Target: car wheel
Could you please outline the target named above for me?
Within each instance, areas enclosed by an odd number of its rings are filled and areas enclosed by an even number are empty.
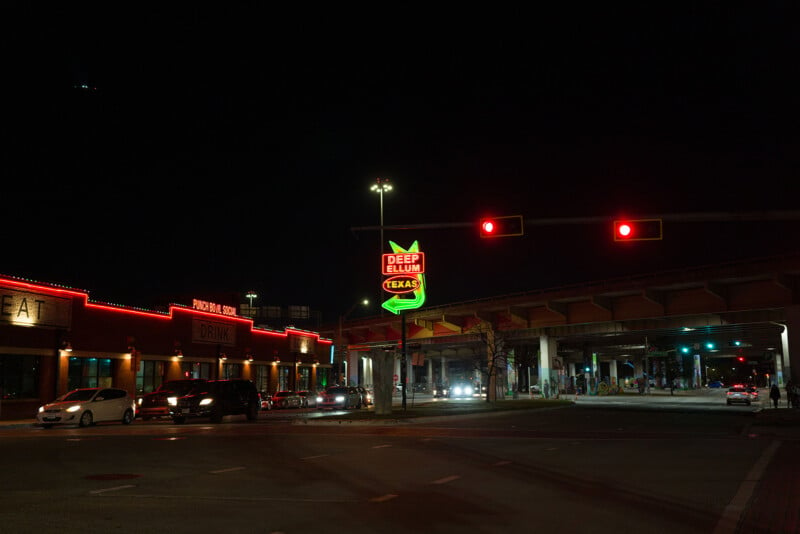
[[[729,401],[727,401],[727,405],[731,406],[729,405],[733,404]]]
[[[93,420],[92,413],[89,411],[85,411],[81,416],[79,422],[79,426],[81,427],[85,427],[89,426],[93,424]]]
[[[147,421],[151,420],[151,417],[149,416],[143,416],[141,417],[143,421]]]
[[[186,420],[186,418],[182,416],[177,416],[173,417],[173,422],[177,424],[183,424]]]
[[[210,419],[212,423],[221,423],[223,418],[223,414],[221,409],[217,409],[212,414]]]
[[[125,412],[122,419],[122,423],[126,425],[131,424],[134,418],[134,414],[133,414],[132,410],[129,409],[125,411]]]
[[[44,424],[41,426],[45,429],[49,429],[53,427],[53,425],[51,424]]]

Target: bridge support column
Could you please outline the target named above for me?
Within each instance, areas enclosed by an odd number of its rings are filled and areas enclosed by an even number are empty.
[[[618,383],[617,361],[612,359],[609,363],[609,368],[611,385],[614,385]]]
[[[371,356],[362,357],[364,368],[363,382],[362,387],[372,388],[374,383],[373,372],[373,360]]]
[[[557,343],[555,339],[547,335],[542,335],[539,339],[539,350],[540,354],[539,363],[539,367],[540,391],[544,398],[550,398],[551,392],[557,395],[558,391],[558,384],[556,379],[555,383],[551,375],[552,363],[552,359],[557,356]]]
[[[427,384],[428,389],[432,391],[433,385],[433,362],[431,358],[426,358]]]
[[[787,325],[781,336],[782,344],[782,372],[782,380],[784,383],[791,379],[796,385],[800,380],[800,306],[795,305],[786,308]]]
[[[449,380],[447,374],[447,363],[446,358],[442,355],[440,365],[440,380],[442,385],[445,386],[449,385]]]
[[[384,415],[392,413],[392,398],[394,387],[392,378],[393,371],[396,375],[396,364],[397,360],[394,353],[380,349],[372,349],[370,352],[370,359],[372,362],[372,368],[374,372],[374,383],[373,392],[374,410],[376,414]]]

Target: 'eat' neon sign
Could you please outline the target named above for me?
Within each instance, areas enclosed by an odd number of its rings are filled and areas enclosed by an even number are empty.
[[[424,253],[420,252],[417,240],[406,250],[389,240],[393,253],[382,255],[382,274],[392,276],[383,282],[383,290],[395,294],[383,303],[382,307],[393,313],[398,314],[405,310],[416,309],[422,306],[425,301],[425,284],[424,280],[425,264]]]

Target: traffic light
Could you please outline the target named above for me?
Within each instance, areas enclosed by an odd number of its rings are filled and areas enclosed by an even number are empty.
[[[515,215],[511,216],[491,217],[482,218],[480,221],[480,238],[491,238],[513,236],[520,236],[524,234],[523,220],[522,215]]]
[[[614,241],[631,241],[658,240],[662,239],[662,219],[627,219],[625,220],[615,220],[613,225]]]
[[[745,357],[741,356],[738,356],[737,359],[739,362],[744,363],[746,361]]]

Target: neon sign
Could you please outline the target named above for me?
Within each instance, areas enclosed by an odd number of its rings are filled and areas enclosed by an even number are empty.
[[[416,253],[406,253],[382,254],[382,274],[387,275],[412,274],[421,274],[425,272],[424,265],[424,254],[420,252]]]
[[[394,275],[382,282],[383,290],[395,294],[380,305],[392,313],[398,314],[404,311],[421,307],[425,301],[424,260],[424,253],[420,252],[417,240],[406,250],[389,240],[393,253],[382,255],[382,275]],[[405,296],[409,294],[413,295],[411,297]]]
[[[223,305],[198,299],[193,299],[192,308],[197,310],[229,316],[236,316],[237,312],[236,307]]]

